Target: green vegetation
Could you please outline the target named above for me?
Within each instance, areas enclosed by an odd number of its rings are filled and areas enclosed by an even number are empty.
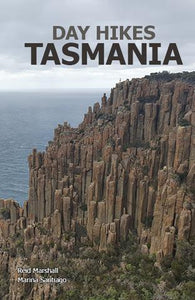
[[[24,238],[22,234],[20,233],[16,233],[13,238],[15,245],[15,247],[16,253],[22,256],[24,256],[25,253],[24,248]],[[27,256],[27,253],[26,254]]]
[[[169,73],[168,71],[164,71],[162,72],[150,73],[152,74],[148,75],[144,77],[150,80],[160,80],[171,81],[176,79],[180,79],[181,81],[185,81],[192,84],[195,83],[195,72],[186,72],[186,71],[179,73]]]
[[[179,119],[178,123],[179,125],[184,127],[189,126],[191,125],[189,121],[183,118],[182,118],[180,119]]]
[[[152,226],[153,216],[146,216],[144,220],[145,229],[146,228],[150,228]]]
[[[71,239],[71,238],[75,237],[75,232],[67,231],[69,232],[65,232],[63,235],[64,241],[70,241]]]
[[[129,144],[128,143],[124,143],[122,147],[123,152],[126,152],[129,147]]]
[[[128,235],[128,241],[121,244],[120,248],[116,247],[110,246],[107,252],[99,252],[95,249],[89,246],[78,242],[73,250],[68,253],[64,256],[60,256],[57,261],[49,262],[51,268],[59,265],[59,276],[68,278],[68,283],[64,286],[58,287],[58,296],[56,300],[66,299],[85,300],[127,300],[131,299],[144,300],[156,299],[156,295],[162,298],[157,299],[182,299],[191,300],[195,290],[195,275],[194,270],[195,266],[194,253],[194,246],[187,242],[177,241],[177,251],[175,257],[166,257],[163,259],[161,269],[155,265],[155,255],[145,255],[141,253],[138,244],[137,237],[132,234]]]
[[[186,170],[184,173],[177,173],[176,171],[176,175],[177,174],[179,178],[181,183],[185,182],[187,177],[188,173]]]
[[[133,143],[130,143],[129,147],[130,146],[131,147],[142,148],[146,150],[146,149],[150,149],[150,143],[149,142],[137,141]]]
[[[87,210],[87,204],[85,203],[81,203],[80,208],[83,212],[86,212]]]
[[[41,235],[47,235],[48,233],[47,229],[43,227],[40,223],[38,223],[37,228],[40,232]]]
[[[89,247],[88,248],[80,246],[77,258],[78,262],[74,259],[74,264],[71,257],[67,259],[61,259],[60,265],[62,266],[60,270],[62,276],[66,276],[71,283],[71,288],[64,291],[60,291],[60,296],[56,299],[81,299],[102,300],[106,299],[110,300],[127,299],[151,299],[152,295],[154,294],[156,277],[158,277],[159,271],[154,265],[154,257],[143,256],[138,249],[137,239],[133,236],[129,236],[128,244],[121,245],[121,249],[110,246],[107,252],[99,252]]]
[[[115,146],[115,140],[111,137],[110,137],[107,142],[108,146],[109,144],[114,150]]]
[[[3,218],[5,220],[10,219],[10,209],[8,208],[1,208],[0,210],[0,214]]]
[[[9,291],[9,280],[8,273],[2,270],[0,270],[0,299],[4,299],[2,298],[6,295],[8,295]]]
[[[76,239],[76,244],[70,249],[66,248],[60,243],[55,243],[60,254],[53,261],[49,257],[49,249],[54,247],[54,243],[52,239],[50,244],[43,244],[42,248],[47,258],[44,262],[38,258],[31,260],[28,258],[29,267],[46,268],[52,268],[59,267],[59,274],[56,274],[57,277],[67,278],[68,282],[64,285],[57,285],[57,295],[56,300],[68,299],[83,300],[150,300],[155,299],[178,300],[192,300],[195,292],[195,245],[186,241],[177,241],[175,257],[168,256],[163,258],[160,269],[156,264],[156,260],[155,255],[147,255],[141,253],[137,236],[130,233],[126,242],[122,242],[120,246],[109,246],[107,251],[100,252],[92,247],[90,243],[81,243],[80,239]],[[9,282],[0,274],[0,299],[7,293]],[[23,237],[18,233],[13,238],[17,243],[17,247],[23,248]],[[72,233],[66,233],[64,236],[64,241],[70,241],[76,235]],[[151,226],[152,218],[148,217],[145,221],[145,227]],[[79,235],[83,235],[82,228],[78,227],[77,231]],[[30,289],[24,298],[27,299],[30,293]],[[16,254],[13,250],[13,257],[18,254],[18,249]]]
[[[137,100],[142,103],[155,103],[157,101],[159,97],[154,96],[150,95],[152,96],[144,97],[138,97],[138,99]]]
[[[149,171],[149,166],[148,165],[144,165],[142,169],[143,175],[147,176]]]

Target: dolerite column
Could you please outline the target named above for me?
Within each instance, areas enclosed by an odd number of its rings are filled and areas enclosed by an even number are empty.
[[[37,188],[38,198],[38,221],[42,221],[45,216],[45,176],[42,170],[40,169],[39,168],[38,175],[38,184]]]
[[[70,197],[63,197],[63,201],[62,204],[63,202],[62,208],[63,206],[63,213],[62,211],[63,219],[64,231],[70,231],[71,225],[71,206],[72,206]]]

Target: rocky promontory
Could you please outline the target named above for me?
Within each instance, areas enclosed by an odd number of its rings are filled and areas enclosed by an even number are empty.
[[[49,285],[40,286],[36,283],[26,284],[17,282],[18,275],[16,269],[20,266],[35,264],[39,261],[46,263],[52,261],[58,263],[59,258],[67,258],[66,251],[73,252],[83,244],[91,247],[95,253],[109,253],[110,249],[121,249],[129,240],[129,235],[136,237],[138,247],[143,255],[155,255],[156,268],[161,269],[161,262],[167,258],[174,259],[178,254],[178,243],[192,243],[195,237],[195,208],[194,203],[195,179],[195,85],[192,74],[188,73],[189,80],[180,74],[169,74],[164,72],[159,74],[117,83],[108,97],[104,94],[101,101],[101,106],[98,102],[89,108],[78,128],[73,128],[68,124],[58,125],[54,132],[54,140],[49,142],[45,152],[41,153],[34,149],[29,157],[29,198],[22,208],[13,200],[0,200],[0,269],[8,274],[9,292],[3,299],[69,299],[68,297],[58,298],[58,287]],[[65,286],[71,290],[71,281]],[[143,299],[131,297],[123,299]],[[154,297],[144,299],[159,299]]]

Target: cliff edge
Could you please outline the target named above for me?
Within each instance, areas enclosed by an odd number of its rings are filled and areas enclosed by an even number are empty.
[[[195,211],[194,207],[195,175],[195,82],[188,72],[189,81],[178,74],[161,73],[138,79],[127,80],[119,83],[112,89],[109,98],[103,95],[101,104],[95,103],[93,107],[89,107],[82,123],[76,128],[72,128],[66,122],[55,129],[53,141],[49,142],[46,151],[42,153],[37,152],[35,148],[29,158],[29,198],[22,209],[14,200],[0,200],[0,242],[2,247],[13,248],[17,240],[13,238],[20,235],[24,237],[24,255],[30,257],[35,256],[40,246],[45,243],[49,245],[49,240],[53,240],[55,244],[59,243],[63,246],[63,237],[68,234],[75,234],[72,243],[90,241],[95,249],[99,251],[106,251],[111,246],[119,246],[128,240],[129,231],[137,235],[142,252],[149,254],[155,253],[157,262],[168,256],[174,257],[177,251],[177,241],[192,241],[195,237]],[[0,258],[7,268],[12,259],[2,250]]]

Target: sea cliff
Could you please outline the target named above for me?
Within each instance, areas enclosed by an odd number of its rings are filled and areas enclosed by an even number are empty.
[[[148,256],[155,255],[156,268],[160,268],[161,262],[167,257],[174,259],[178,252],[178,243],[183,241],[190,244],[195,237],[195,214],[194,203],[195,181],[195,86],[193,74],[170,74],[165,73],[153,74],[140,79],[127,80],[116,84],[108,97],[104,94],[101,101],[101,106],[98,102],[89,108],[78,128],[73,128],[68,124],[58,125],[54,132],[54,140],[49,142],[45,152],[41,153],[34,149],[29,157],[29,198],[22,208],[12,199],[0,200],[0,242],[2,250],[0,254],[0,268],[7,272],[11,280],[8,299],[23,299],[24,291],[30,299],[57,299],[57,288],[45,285],[42,289],[35,284],[26,292],[26,285],[17,284],[17,268],[25,263],[27,259],[29,265],[33,260],[56,260],[63,255],[63,249],[74,251],[74,247],[79,243],[88,244],[97,252],[108,252],[112,248],[125,247],[131,233],[136,237],[141,253]],[[45,246],[50,254],[44,255]]]

